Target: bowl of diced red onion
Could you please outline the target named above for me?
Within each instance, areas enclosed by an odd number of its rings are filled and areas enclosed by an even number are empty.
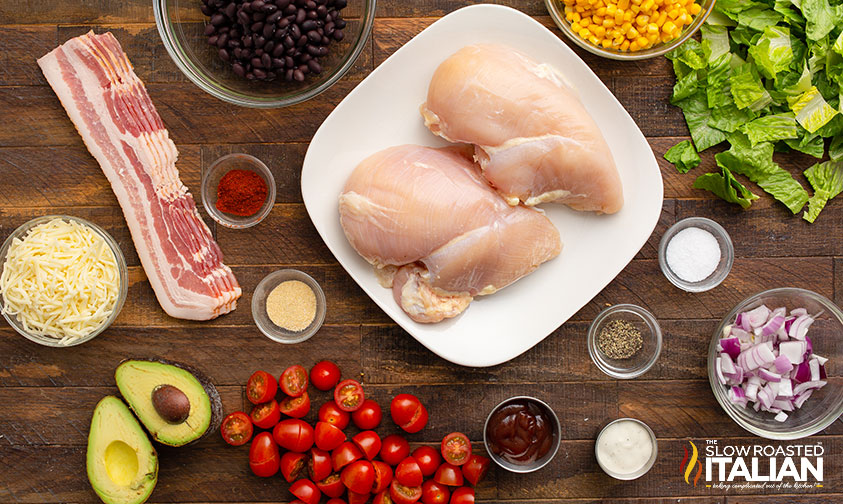
[[[749,432],[768,439],[797,439],[812,435],[831,425],[843,411],[843,311],[829,299],[811,291],[795,288],[776,288],[759,293],[742,301],[724,318],[714,335],[710,347],[708,361],[709,380],[716,399],[731,418]]]

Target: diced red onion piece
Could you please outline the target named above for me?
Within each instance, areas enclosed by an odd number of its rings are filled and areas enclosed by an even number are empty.
[[[806,343],[802,341],[787,341],[779,343],[779,357],[785,356],[791,364],[796,365],[800,364],[803,360],[806,349]]]
[[[734,385],[729,391],[729,398],[732,403],[744,407],[746,407],[748,400],[746,397],[743,389]]]
[[[813,354],[813,358],[817,359],[818,360],[820,365],[823,366],[825,365],[828,360],[828,359],[819,355],[815,354]]]
[[[738,338],[734,337],[719,339],[719,346],[721,347],[721,351],[729,355],[732,359],[736,359],[741,352],[740,341]]]
[[[755,331],[757,335],[759,330],[763,336],[768,336],[775,335],[778,330],[783,326],[785,319],[783,316],[779,315],[771,318]]]
[[[783,411],[793,411],[794,409],[793,404],[788,400],[780,400],[776,399],[778,400],[773,401],[772,407],[776,408]]]
[[[786,355],[781,355],[781,345],[779,348],[779,356],[775,358],[774,365],[777,373],[782,374],[788,373],[792,371],[793,365],[790,360]]]
[[[763,380],[770,382],[781,382],[781,375],[767,370],[768,369],[760,368],[758,371],[758,376]]]
[[[796,369],[791,376],[794,382],[801,383],[810,381],[811,374],[809,365],[807,361],[803,361],[797,365]]]
[[[730,336],[738,338],[742,342],[751,342],[752,338],[751,334],[747,331],[737,327],[733,326],[730,332]]]
[[[728,353],[724,352],[720,354],[720,362],[721,368],[724,374],[734,374],[738,371],[736,371],[734,362]]]
[[[748,312],[745,312],[744,315],[752,329],[759,327],[765,324],[771,312],[765,305],[762,305]],[[744,319],[742,317],[742,322]]]
[[[811,381],[818,381],[820,378],[820,369],[819,362],[815,359],[811,359],[809,362],[809,367],[810,371]]]
[[[727,381],[723,374],[722,369],[720,357],[717,357],[716,360],[715,370],[718,380],[721,385],[726,385]]]
[[[808,389],[801,394],[797,396],[795,396],[793,402],[796,409],[801,408],[804,403],[812,394],[814,389]]]
[[[798,384],[797,386],[793,388],[793,392],[795,396],[799,396],[804,392],[808,390],[813,390],[821,388],[825,386],[827,382],[823,380],[819,380],[817,381],[810,381]]]
[[[790,315],[796,317],[804,315],[807,315],[808,313],[807,309],[803,308],[795,308],[790,311]]]
[[[787,413],[786,414],[784,411],[778,412],[774,418],[776,421],[781,423],[786,421],[788,417]]]
[[[804,340],[807,333],[808,329],[813,322],[813,320],[810,316],[806,315],[801,315],[793,322],[788,331],[788,334],[791,338],[799,340]]]
[[[789,398],[793,397],[793,392],[792,381],[788,378],[782,378],[779,383],[778,397]]]
[[[758,385],[749,383],[744,383],[745,390],[745,394],[748,399],[752,401],[757,401],[757,393],[759,389]]]

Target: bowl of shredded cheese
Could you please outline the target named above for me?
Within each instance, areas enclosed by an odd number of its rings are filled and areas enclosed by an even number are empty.
[[[15,330],[32,341],[46,346],[59,347],[78,345],[95,337],[107,328],[118,315],[126,299],[128,286],[128,273],[124,257],[118,245],[108,233],[94,224],[76,217],[59,215],[36,218],[17,228],[5,241],[0,251],[2,266],[0,273],[0,312]]]

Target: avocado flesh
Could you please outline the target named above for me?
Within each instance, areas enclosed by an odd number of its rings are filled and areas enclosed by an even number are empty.
[[[207,431],[212,419],[211,400],[199,380],[189,371],[173,365],[155,361],[129,360],[119,365],[115,372],[116,383],[123,397],[153,438],[160,443],[172,446],[182,446],[199,438]],[[152,404],[152,393],[155,388],[162,385],[170,385],[182,391],[187,397],[190,403],[190,414],[184,422],[177,424],[171,424],[161,417]]]
[[[94,411],[89,432],[87,452],[87,473],[91,486],[105,504],[139,504],[145,502],[152,492],[157,481],[158,463],[157,454],[143,429],[127,407],[121,400],[113,396],[107,396],[99,402]]]

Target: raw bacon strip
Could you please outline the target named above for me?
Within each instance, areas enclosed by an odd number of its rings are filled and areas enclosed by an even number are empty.
[[[66,42],[38,60],[39,65],[91,153],[98,161],[120,203],[142,264],[162,308],[171,316],[184,319],[208,320],[233,310],[242,291],[230,268],[223,264],[221,250],[197,212],[195,203],[186,186],[180,181],[175,164],[178,153],[146,91],[117,40],[109,33],[98,35],[91,32]]]

